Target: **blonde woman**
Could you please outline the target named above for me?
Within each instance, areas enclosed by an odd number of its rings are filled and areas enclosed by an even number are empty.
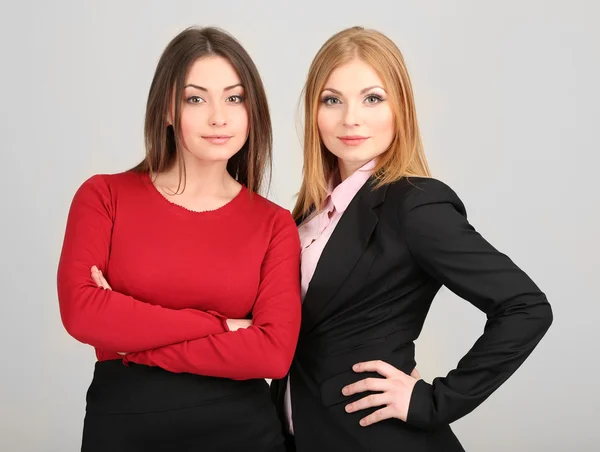
[[[431,178],[420,137],[410,80],[402,55],[393,42],[379,32],[356,27],[337,33],[324,44],[312,62],[305,89],[304,179],[294,212],[299,228],[301,247],[302,323],[298,347],[288,377],[274,382],[271,389],[283,422],[290,450],[382,451],[387,450],[454,452],[464,450],[448,425],[471,412],[498,388],[526,359],[552,323],[552,311],[546,298],[533,281],[506,256],[489,244],[467,221],[465,207],[455,192],[441,181]],[[487,315],[484,333],[450,373],[427,383],[415,371],[414,342],[419,335],[433,298],[443,284]]]

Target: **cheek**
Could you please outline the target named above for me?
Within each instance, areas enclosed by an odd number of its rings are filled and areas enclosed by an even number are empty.
[[[335,115],[333,111],[323,109],[319,109],[317,117],[317,125],[321,136],[324,141],[328,139],[333,134],[334,134],[336,122]]]
[[[373,120],[371,124],[373,128],[377,131],[377,135],[381,137],[381,139],[390,142],[393,138],[395,128],[394,125],[394,119],[393,112],[388,108],[382,109],[374,115]]]
[[[246,137],[249,132],[249,117],[247,109],[245,107],[237,106],[231,108],[227,118],[228,124],[227,128],[237,136],[242,136]]]
[[[187,150],[191,146],[193,146],[194,138],[196,134],[194,128],[194,121],[190,121],[189,115],[182,114],[180,121],[181,133],[184,145]]]
[[[185,108],[188,106],[184,106],[181,111],[181,128],[182,134],[184,138],[193,136],[198,134],[198,124],[200,124],[201,119],[201,112],[199,108],[194,109],[190,108]]]

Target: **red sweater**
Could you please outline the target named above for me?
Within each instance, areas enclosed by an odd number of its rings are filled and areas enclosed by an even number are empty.
[[[163,368],[170,371],[237,379],[266,378],[282,378],[290,367],[300,328],[299,240],[297,229],[289,212],[245,188],[229,203],[213,212],[194,212],[172,203],[162,196],[152,184],[148,175],[130,171],[114,175],[96,175],[85,182],[76,193],[70,209],[58,271],[58,295],[62,320],[67,331],[77,340],[95,347],[98,360],[123,359],[117,352],[129,352],[124,360]],[[92,282],[90,270],[94,264],[102,271],[113,290],[102,290]],[[254,324],[250,327],[232,332],[227,329],[225,318],[251,318]]]

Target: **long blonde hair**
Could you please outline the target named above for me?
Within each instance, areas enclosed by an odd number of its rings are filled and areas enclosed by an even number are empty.
[[[382,79],[394,114],[396,129],[395,135],[390,146],[378,159],[378,163],[374,171],[377,182],[375,189],[405,177],[414,176],[429,177],[430,173],[424,152],[416,115],[415,103],[409,75],[401,52],[393,42],[380,32],[360,27],[352,27],[339,32],[330,38],[321,48],[311,64],[304,90],[304,158],[303,181],[293,213],[294,218],[299,219],[314,209],[320,209],[327,195],[328,181],[333,172],[337,170],[337,158],[326,149],[320,137],[317,122],[317,117],[322,91],[329,76],[336,68],[357,58],[372,66]]]

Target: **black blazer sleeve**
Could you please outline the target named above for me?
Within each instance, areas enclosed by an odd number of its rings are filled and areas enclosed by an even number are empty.
[[[531,279],[506,256],[494,248],[468,223],[464,206],[456,194],[446,185],[436,179],[425,179],[407,195],[400,209],[400,224],[404,231],[407,246],[417,265],[429,275],[488,315],[484,332],[472,348],[446,377],[435,378],[431,385],[420,379],[414,388],[409,407],[407,423],[422,428],[432,428],[453,422],[472,411],[488,397],[521,365],[552,324],[552,311],[545,296]]]

